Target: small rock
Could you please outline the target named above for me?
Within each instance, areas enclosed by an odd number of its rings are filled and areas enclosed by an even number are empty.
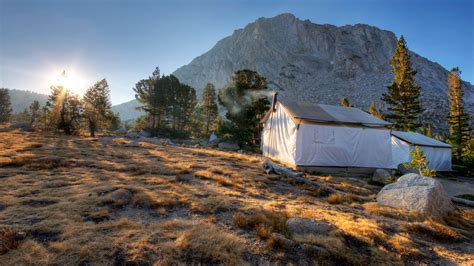
[[[112,142],[114,138],[112,137],[100,137],[98,138],[99,142],[101,142],[103,144],[108,144]]]
[[[126,135],[128,132],[128,130],[124,128],[120,128],[120,129],[114,131],[114,134],[119,135]]]
[[[222,142],[218,144],[218,148],[222,150],[234,151],[238,151],[240,149],[239,145],[235,143],[226,142]]]
[[[294,241],[291,240],[286,238],[284,235],[277,233],[272,233],[272,240],[274,243],[273,245],[281,247],[286,249],[290,249],[295,246],[295,245]]]
[[[385,169],[376,169],[373,175],[372,180],[372,181],[383,184],[387,184],[388,182],[388,180],[391,176],[391,172]]]
[[[125,135],[126,138],[135,139],[139,138],[139,135],[137,133],[133,132],[130,132]]]
[[[114,191],[110,194],[110,197],[114,200],[115,204],[120,205],[124,205],[128,204],[131,200],[132,198],[132,194],[129,190],[121,188]]]
[[[426,217],[431,217],[437,219],[441,219],[453,212],[455,208],[450,198],[439,181],[429,177],[425,177],[412,173],[401,176],[395,183],[384,186],[377,196],[377,200],[380,204],[419,213]]]
[[[21,232],[17,232],[15,235],[15,238],[18,240],[22,240],[26,238],[26,232],[20,231]]]
[[[164,139],[161,139],[161,144],[164,145],[174,145],[172,146],[176,145],[169,139],[168,138]]]
[[[137,134],[141,137],[143,137],[147,138],[151,137],[151,133],[148,133],[150,132],[143,130],[139,130],[141,131]]]
[[[127,147],[140,147],[139,142],[140,141],[134,140],[130,142],[125,144],[124,146]]]
[[[291,236],[300,235],[326,235],[330,232],[335,230],[336,228],[335,226],[327,222],[314,220],[315,219],[305,218],[294,217],[287,220],[287,227],[288,231]]]

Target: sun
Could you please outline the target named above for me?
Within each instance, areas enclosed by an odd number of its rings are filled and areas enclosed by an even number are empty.
[[[67,89],[79,95],[82,95],[86,89],[85,83],[84,81],[76,71],[69,70],[69,71],[64,70],[61,72],[56,71],[54,75],[51,76],[48,82],[49,86],[62,86]]]

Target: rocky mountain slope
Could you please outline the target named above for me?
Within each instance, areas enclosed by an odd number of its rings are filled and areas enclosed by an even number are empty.
[[[140,104],[137,100],[134,100],[120,104],[112,106],[112,110],[115,114],[117,111],[120,115],[120,117],[123,122],[135,119],[145,114],[144,113],[144,112],[137,110],[136,111],[136,107],[140,106]]]
[[[372,99],[377,103],[393,79],[388,62],[396,46],[397,38],[393,32],[362,24],[341,26],[315,24],[308,20],[301,20],[290,14],[283,14],[272,18],[261,18],[241,29],[235,31],[232,35],[221,40],[209,51],[195,59],[189,64],[178,69],[173,73],[181,81],[195,87],[199,94],[207,82],[213,82],[218,89],[226,85],[234,71],[244,68],[255,70],[267,78],[271,89],[300,100],[329,104],[339,104],[340,98],[345,97],[357,107],[367,109]],[[412,52],[412,65],[418,72],[416,79],[422,90],[422,100],[426,110],[423,115],[424,122],[432,123],[436,128],[447,129],[446,115],[448,110],[447,89],[447,70],[440,65]],[[471,114],[474,110],[474,86],[466,82],[464,85],[466,106]]]

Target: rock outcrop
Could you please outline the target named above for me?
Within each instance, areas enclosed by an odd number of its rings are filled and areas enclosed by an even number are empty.
[[[419,213],[425,217],[430,217],[438,219],[441,219],[445,217],[450,213],[454,211],[454,206],[450,198],[439,181],[429,177],[425,177],[411,173],[401,177],[394,183],[386,186],[377,194],[377,202],[383,205],[390,206],[396,208],[403,209]]]
[[[301,20],[290,14],[284,14],[271,18],[261,18],[241,29],[235,31],[232,35],[221,40],[209,51],[194,59],[191,63],[176,70],[173,74],[182,82],[193,86],[199,94],[208,82],[214,83],[220,89],[228,83],[234,71],[245,68],[256,70],[268,79],[269,89],[278,91],[281,95],[294,97],[301,100],[327,104],[339,104],[340,98],[345,97],[357,107],[367,110],[371,101],[380,102],[380,98],[392,81],[392,74],[388,62],[396,46],[397,38],[393,32],[362,24],[340,26],[314,24],[308,20]],[[446,114],[448,110],[447,89],[447,79],[448,71],[438,64],[411,51],[412,65],[418,72],[415,79],[422,88],[422,101],[426,110],[423,115],[423,121],[431,122],[436,129],[447,129]],[[468,113],[474,113],[474,86],[464,82],[465,97]]]

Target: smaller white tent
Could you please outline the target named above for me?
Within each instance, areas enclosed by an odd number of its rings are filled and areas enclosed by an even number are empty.
[[[434,169],[438,171],[451,171],[451,146],[445,143],[414,132],[410,132],[392,131],[391,144],[392,142],[392,156],[393,168],[397,168],[399,164],[410,162],[410,151],[414,149],[417,145],[422,151],[429,163],[428,166],[430,169]]]

